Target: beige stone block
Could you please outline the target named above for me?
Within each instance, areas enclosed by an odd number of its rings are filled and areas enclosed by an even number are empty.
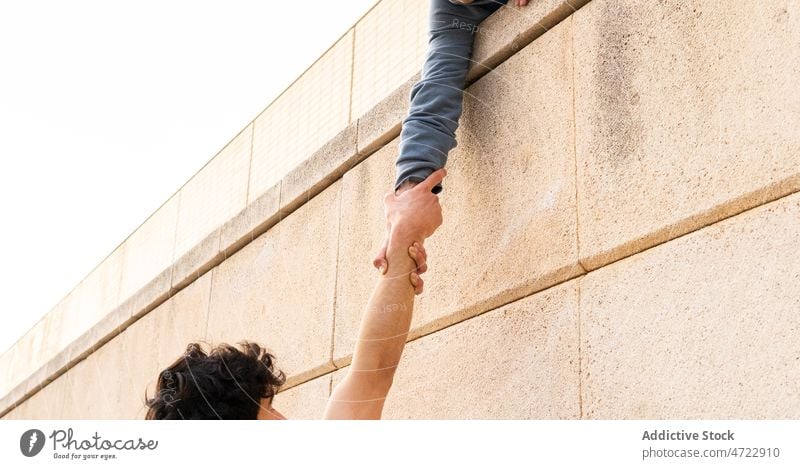
[[[94,336],[93,329],[90,329],[42,365],[36,368],[30,365],[18,368],[15,383],[7,383],[8,390],[4,392],[0,398],[0,415],[22,404],[29,397],[38,393],[55,379],[62,375],[65,370],[81,360],[83,356],[91,352],[90,348],[85,344],[94,342],[89,340]],[[30,358],[26,355],[31,352],[28,347],[16,347],[11,350],[12,356],[12,363],[24,363]],[[9,373],[14,371],[9,369]]]
[[[69,410],[69,418],[84,419],[142,419],[146,413],[145,400],[145,391],[152,397],[159,372],[180,356],[189,342],[204,341],[212,274],[208,273],[179,292],[166,302],[136,321],[114,338],[98,347],[85,359],[67,371],[71,378],[76,395],[74,403]]]
[[[579,418],[578,317],[578,299],[577,280],[572,280],[418,339],[407,344],[384,408],[383,419],[520,419]],[[347,372],[349,367],[334,372],[333,386],[339,383]]]
[[[4,419],[49,419],[56,420],[66,418],[64,410],[70,407],[73,397],[73,393],[68,375],[63,375],[47,385],[32,397],[24,401],[2,417]]]
[[[56,312],[48,313],[56,315],[48,327],[49,331],[47,342],[48,346],[52,348],[52,355],[62,350],[85,334],[90,332],[93,327],[122,303],[119,294],[125,255],[125,248],[124,243],[109,255],[71,292],[62,301],[56,308]]]
[[[495,68],[500,63],[521,50],[534,40],[545,33],[586,4],[590,0],[536,0],[523,7],[517,7],[511,2],[498,10],[481,23],[475,32],[473,54],[471,59],[473,63],[467,76],[467,81],[470,82]]]
[[[131,360],[139,356],[147,358],[137,365],[138,370],[130,375],[127,382],[123,382],[123,389],[128,388],[136,391],[126,401],[124,418],[144,418],[146,411],[144,404],[144,393],[146,388],[149,396],[153,395],[158,374],[183,354],[189,342],[204,342],[206,338],[207,314],[209,306],[213,273],[209,272],[179,292],[167,302],[163,304],[133,324],[125,331],[129,345],[128,349]]]
[[[173,268],[171,265],[154,277],[142,287],[128,300],[131,304],[131,311],[132,317],[139,317],[162,303],[168,299],[171,293],[171,287]]]
[[[70,345],[76,345],[83,349],[77,352],[83,354],[85,350],[89,350],[97,345],[108,341],[133,322],[131,305],[133,304],[132,298],[113,310],[99,321],[88,331],[77,340]],[[71,347],[67,347],[64,351],[68,351]],[[81,343],[84,346],[80,347]]]
[[[416,73],[361,116],[358,120],[358,131],[357,146],[359,155],[370,155],[388,143],[400,134],[402,127],[402,121],[406,116],[408,111],[410,94],[412,87],[420,79],[420,74]]]
[[[219,250],[227,257],[234,253],[266,231],[280,219],[280,204],[281,180],[273,186],[251,201],[241,212],[224,224],[221,230]]]
[[[338,41],[254,120],[253,154],[250,177],[248,200],[252,201],[279,181],[293,168],[310,156],[349,124],[350,97],[352,62],[353,34],[351,29]]]
[[[146,220],[124,241],[125,247],[123,269],[121,278],[120,299],[124,301],[135,294],[157,277],[172,264],[175,235],[178,212],[178,192],[161,206]],[[169,278],[166,278],[166,288],[169,289]]]
[[[0,356],[0,371],[2,379],[0,382],[0,396],[5,397],[19,382],[21,378],[15,376],[14,371],[14,366],[20,359],[18,358],[20,350],[17,346],[18,342],[13,345]]]
[[[589,418],[686,419],[800,419],[800,367],[797,362],[800,355],[800,261],[796,253],[800,238],[800,192],[751,210],[591,272],[580,283],[584,415]]]
[[[87,329],[76,328],[73,323],[74,319],[81,314],[81,298],[83,289],[80,283],[71,291],[54,307],[45,315],[43,319],[46,323],[46,347],[50,356],[55,356],[59,354],[82,335],[86,333]],[[87,330],[91,330],[90,325]]]
[[[425,243],[429,256],[429,270],[425,275],[427,292],[417,299],[410,339],[498,306],[582,273],[577,261],[577,243],[572,135],[571,42],[570,23],[566,20],[469,88],[458,136],[459,145],[450,155],[442,200],[445,224]],[[370,262],[382,241],[384,229],[382,195],[392,187],[397,146],[395,141],[367,159],[343,177],[342,213],[334,355],[337,365],[348,363],[362,314],[377,275]]]
[[[26,401],[17,406],[10,409],[4,414],[0,413],[0,418],[7,420],[20,420],[35,419],[36,417],[32,415],[30,401]]]
[[[341,183],[337,182],[215,268],[208,324],[208,338],[213,343],[224,342],[233,343],[248,340],[264,345],[276,355],[278,367],[285,371],[289,378],[286,385],[291,386],[331,369],[331,339],[333,323],[333,309],[336,279],[336,261],[339,207]]]
[[[331,374],[329,373],[319,377],[280,392],[274,397],[273,407],[288,419],[303,420],[311,420],[322,419],[330,392],[331,380]]]
[[[424,0],[381,0],[356,24],[353,66],[352,118],[356,120],[421,69],[427,48],[428,36],[428,2]]]
[[[24,338],[16,347],[17,353],[15,381],[9,382],[10,390],[6,391],[0,401],[0,412],[11,408],[33,394],[37,393],[45,386],[91,354],[102,344],[118,334],[121,329],[125,327],[130,320],[131,302],[129,301],[119,306],[78,337],[58,351],[51,357],[41,358],[41,352],[45,348],[39,346],[36,342],[30,343]],[[31,332],[43,324],[46,331],[57,331],[57,327],[50,320],[58,317],[52,314],[45,317]],[[36,337],[32,332],[29,336]]]
[[[588,0],[547,0],[534,2],[523,8],[504,7],[485,20],[476,32],[472,65],[467,77],[468,84],[484,75],[583,6]],[[399,135],[402,121],[406,116],[411,88],[419,79],[420,62],[415,69],[413,65],[424,58],[427,48],[427,38],[421,49],[418,43],[413,48],[413,60],[402,63],[415,73],[403,82],[403,74],[393,75],[390,79],[377,82],[367,74],[363,78],[374,95],[362,99],[357,94],[360,90],[355,86],[353,117],[358,117],[358,145],[360,154],[369,155]],[[364,19],[365,24],[369,23],[370,29],[375,29],[376,18],[387,13],[379,10],[392,10],[391,2],[383,2]],[[415,8],[416,18],[409,17],[405,21],[410,24],[394,24],[394,28],[407,27],[412,23],[415,30],[423,20],[418,9],[422,6],[417,4]],[[376,56],[377,49],[369,49],[366,44],[360,43],[357,26],[356,43],[362,46],[373,62],[385,60]],[[379,40],[394,41],[391,37],[383,35]],[[407,43],[397,50],[410,50]],[[393,65],[384,69],[395,70]],[[357,51],[356,64],[359,56]]]
[[[281,216],[284,217],[311,199],[342,177],[345,171],[349,170],[358,162],[356,145],[357,129],[357,124],[353,123],[347,127],[287,174],[281,182],[281,191],[280,204]]]
[[[221,226],[213,231],[191,249],[178,259],[174,263],[172,267],[171,280],[172,285],[171,290],[179,290],[197,279],[218,264],[224,257],[224,252],[220,250],[220,243],[222,228]]]
[[[66,340],[62,328],[64,312],[68,310],[65,306],[69,303],[70,294],[65,299],[33,325],[3,356],[0,360],[0,364],[6,375],[0,383],[0,411],[14,403],[42,380],[50,377],[44,372],[50,361],[54,360],[69,344],[61,341]],[[78,341],[81,336],[89,334],[94,328],[90,327],[72,341]]]
[[[110,254],[80,283],[80,310],[77,315],[71,310],[68,317],[71,324],[80,323],[78,331],[82,332],[88,329],[122,302],[119,294],[125,259],[125,246],[121,245]],[[62,329],[66,326],[62,323]],[[70,342],[67,338],[64,342]]]
[[[795,77],[800,76],[800,18],[796,2],[762,2],[754,0],[737,2],[735,8],[725,1],[695,2],[669,1],[665,2],[595,0],[574,14],[575,31],[576,135],[581,262],[590,270],[799,189],[800,182],[800,94]]]
[[[124,332],[105,344],[95,347],[91,354],[68,370],[66,374],[70,376],[71,390],[73,397],[72,405],[64,410],[66,418],[75,419],[109,419],[122,418],[129,411],[126,405],[134,401],[135,389],[122,385],[127,381],[131,373],[136,373],[138,367],[142,366],[141,357],[131,356],[127,347],[128,337]],[[152,338],[147,338],[147,346],[151,346],[155,343]]]
[[[48,361],[26,380],[24,391],[26,395],[38,391],[41,387],[64,373],[91,354],[102,344],[118,334],[131,320],[131,309],[132,301],[128,300],[113,310],[93,326],[59,350],[52,359]],[[52,330],[57,330],[60,325],[52,324],[48,327]]]
[[[173,259],[179,259],[190,250],[242,210],[246,204],[252,140],[253,124],[243,130],[181,188],[180,192],[174,254]]]
[[[12,378],[12,365],[14,358],[15,348],[13,345],[0,355],[0,397],[7,393],[10,386],[10,381]]]
[[[132,306],[124,301],[129,295],[122,296],[122,280],[126,271],[135,273],[129,281],[137,281],[135,276],[142,278],[142,265],[137,263],[127,249],[137,249],[148,243],[136,231],[128,241],[135,241],[121,245],[105,259],[77,286],[30,330],[17,345],[20,349],[9,376],[4,380],[0,395],[6,395],[15,385],[28,389],[41,384],[30,380],[51,379],[44,371],[50,366],[49,362],[68,349],[76,351],[76,341],[82,348],[81,353],[93,345],[95,340],[110,332],[129,318]],[[146,253],[139,251],[139,257],[158,258],[158,252]],[[158,212],[148,221],[159,220],[161,216]],[[174,219],[161,228],[167,229],[171,222],[174,236]],[[167,262],[171,261],[171,254],[162,256]],[[172,241],[166,241],[170,251]],[[64,363],[64,356],[56,360]],[[149,228],[140,232],[147,234]],[[127,283],[129,288],[135,283]],[[133,270],[126,269],[133,265]],[[162,208],[170,206],[169,202]]]
[[[12,345],[12,346],[3,356],[2,365],[5,370],[6,377],[0,385],[0,393],[4,396],[25,381],[29,376],[35,372],[36,368],[42,364],[41,351],[43,347],[42,338],[44,331],[44,318],[38,322]]]

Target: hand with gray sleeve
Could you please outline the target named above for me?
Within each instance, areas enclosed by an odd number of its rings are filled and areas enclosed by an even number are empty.
[[[413,86],[410,95],[410,105],[407,117],[403,120],[396,166],[395,190],[399,194],[424,180],[433,172],[445,166],[449,151],[457,145],[455,135],[462,110],[462,102],[467,72],[470,66],[474,39],[479,23],[505,4],[508,0],[431,0],[429,14],[429,45],[420,80]],[[384,273],[388,267],[386,257],[386,240],[373,261],[374,266]],[[529,0],[515,0],[516,6],[526,6]],[[437,194],[443,189],[440,183],[432,191]]]

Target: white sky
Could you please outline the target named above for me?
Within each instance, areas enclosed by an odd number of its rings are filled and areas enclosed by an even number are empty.
[[[5,351],[290,83],[377,1],[373,0],[250,1],[230,0],[223,2],[145,0],[122,2],[75,0],[0,1],[0,208],[3,214],[0,247],[4,253],[0,281],[0,352]]]

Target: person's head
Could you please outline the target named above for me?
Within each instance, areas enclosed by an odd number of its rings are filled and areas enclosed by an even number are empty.
[[[258,344],[241,341],[238,348],[228,344],[219,344],[207,352],[197,343],[190,343],[183,355],[159,374],[154,397],[148,398],[145,392],[145,401],[148,408],[146,419],[156,420],[169,419],[284,419],[272,406],[272,401],[278,390],[285,382],[285,373],[274,368],[275,357]]]

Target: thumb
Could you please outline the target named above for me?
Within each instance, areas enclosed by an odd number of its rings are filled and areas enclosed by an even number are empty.
[[[386,239],[384,239],[383,245],[372,261],[374,267],[379,270],[381,274],[385,274],[388,269],[388,263],[386,259],[387,246],[386,245]]]
[[[431,174],[423,181],[416,186],[415,189],[422,187],[420,190],[430,191],[437,185],[442,182],[447,173],[447,171],[443,168],[438,169]]]

